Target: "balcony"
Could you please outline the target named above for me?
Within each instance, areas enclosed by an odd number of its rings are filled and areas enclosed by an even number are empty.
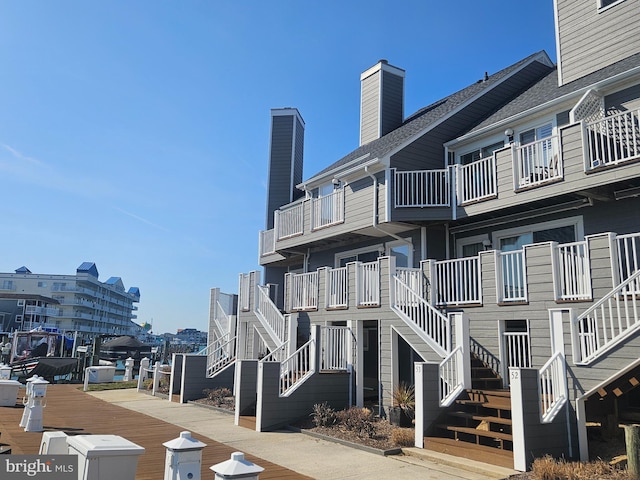
[[[600,167],[613,166],[638,158],[640,154],[640,110],[633,110],[609,116],[597,121],[585,123],[583,133],[585,140],[587,163],[587,169],[592,170]]]
[[[514,161],[514,173],[516,181],[516,188],[519,189],[537,186],[563,179],[563,170],[560,156],[557,136],[552,136],[524,145],[515,148]]]
[[[450,204],[450,177],[447,169],[439,170],[407,171],[395,171],[394,177],[395,205],[398,208],[409,207],[448,207]]]

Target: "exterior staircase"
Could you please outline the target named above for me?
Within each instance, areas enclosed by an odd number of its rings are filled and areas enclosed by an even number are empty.
[[[502,389],[502,380],[492,369],[477,358],[472,357],[472,388],[465,390],[434,424],[424,439],[424,448],[430,450],[501,466],[513,469],[513,451],[510,390]]]

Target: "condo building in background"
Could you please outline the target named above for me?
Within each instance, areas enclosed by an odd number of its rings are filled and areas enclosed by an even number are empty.
[[[136,305],[140,300],[140,290],[135,286],[126,290],[121,277],[112,277],[103,282],[99,280],[99,275],[96,265],[90,262],[83,262],[73,275],[32,273],[27,267],[20,267],[13,273],[0,273],[0,318],[3,333],[18,330],[28,330],[44,326],[55,327],[62,332],[76,332],[80,335],[89,338],[100,334],[117,335],[137,335],[142,332],[142,328],[134,322]]]

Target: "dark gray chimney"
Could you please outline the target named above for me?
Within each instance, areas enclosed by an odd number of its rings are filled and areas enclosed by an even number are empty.
[[[296,108],[271,109],[271,131],[269,157],[269,166],[267,196],[266,230],[274,228],[274,211],[280,207],[292,202],[304,194],[294,187],[302,182],[303,164],[304,128],[305,124],[300,114]]]
[[[389,65],[386,60],[380,60],[378,63],[361,74],[361,112],[360,135],[360,145],[366,144],[387,134],[400,126],[404,119],[404,85],[405,71],[396,67]]]

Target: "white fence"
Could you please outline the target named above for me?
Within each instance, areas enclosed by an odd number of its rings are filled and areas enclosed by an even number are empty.
[[[257,286],[256,292],[257,296],[256,313],[261,320],[268,326],[271,331],[270,334],[275,336],[274,340],[281,344],[287,340],[288,330],[288,326],[286,318],[275,305],[269,296],[269,288],[265,286]]]
[[[403,171],[396,171],[394,176],[395,204],[396,207],[445,207],[450,205],[450,183],[448,171],[445,169],[437,170]]]
[[[529,339],[529,332],[504,332],[503,335],[507,358],[507,367],[531,368],[531,355]]]
[[[337,370],[342,371],[348,369],[349,361],[349,352],[351,351],[353,342],[351,330],[346,327],[323,326],[321,329],[320,340],[321,338],[321,361],[320,370]]]

